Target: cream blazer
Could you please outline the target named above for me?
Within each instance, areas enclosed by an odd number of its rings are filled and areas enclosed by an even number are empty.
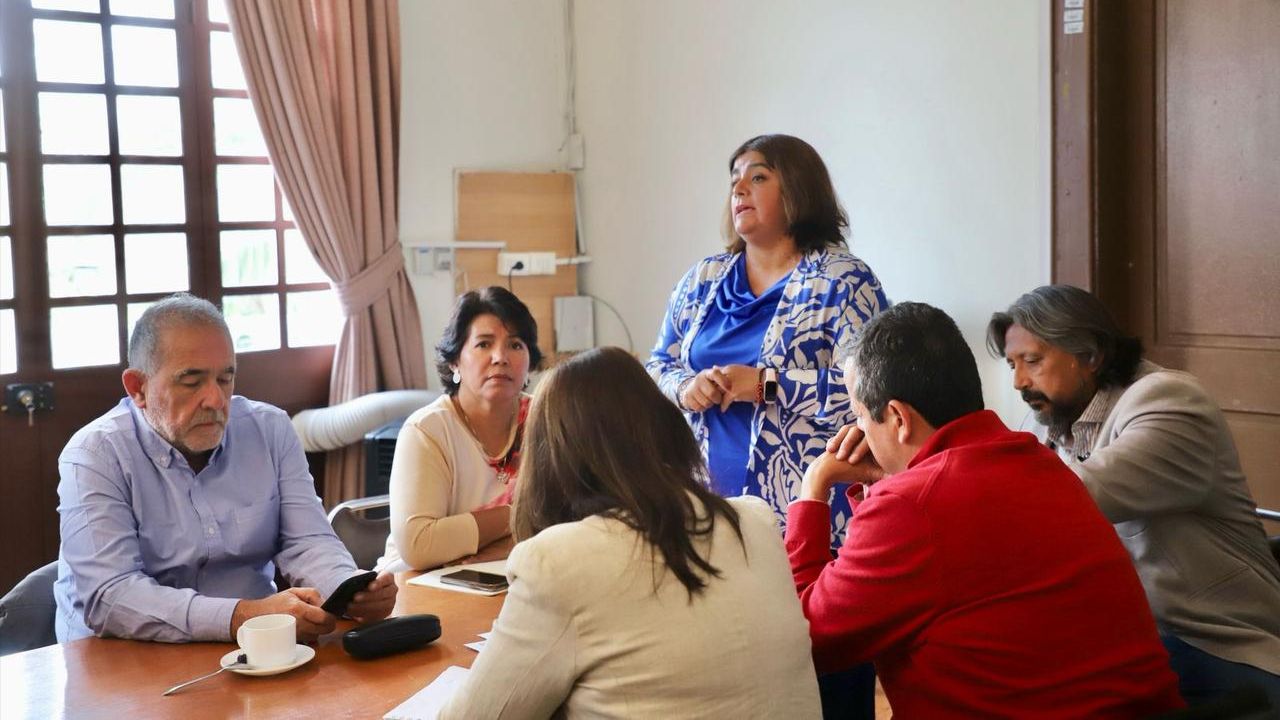
[[[717,520],[710,544],[710,561],[720,572],[694,600],[636,533],[618,521],[597,516],[549,528],[514,548],[506,564],[511,590],[487,644],[441,718],[541,718],[554,717],[677,718],[820,718],[821,712],[807,624],[795,592],[785,552],[770,507],[757,497],[730,499],[740,515],[745,549],[726,521]]]
[[[1066,462],[1084,483],[1104,514],[1112,522],[1133,559],[1160,630],[1218,657],[1280,674],[1280,570],[1269,548],[1241,467],[1231,432],[1218,406],[1191,375],[1143,362],[1133,383],[1126,388],[1103,423],[1088,458]]]

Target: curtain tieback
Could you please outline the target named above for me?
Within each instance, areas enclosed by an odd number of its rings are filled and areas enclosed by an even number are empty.
[[[350,317],[370,306],[389,288],[394,278],[404,268],[404,259],[401,245],[397,242],[366,268],[346,281],[331,282],[345,316]]]

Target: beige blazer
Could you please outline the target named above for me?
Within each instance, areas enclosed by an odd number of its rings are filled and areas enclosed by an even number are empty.
[[[710,545],[710,561],[720,572],[694,600],[636,533],[618,521],[597,516],[549,528],[514,548],[506,564],[511,590],[487,643],[465,682],[440,718],[543,718],[552,717],[677,718],[819,718],[821,713],[807,624],[795,592],[785,552],[770,508],[757,497],[731,499],[740,516],[745,549],[726,522],[717,521]]]
[[[1068,459],[1067,464],[1079,475],[1101,509],[1113,523],[1133,559],[1160,629],[1210,654],[1280,674],[1280,569],[1270,552],[1240,465],[1231,432],[1218,406],[1191,375],[1143,362],[1133,383],[1125,389],[1101,427],[1090,455],[1082,461]],[[1043,441],[1046,430],[1040,426],[1038,434]]]

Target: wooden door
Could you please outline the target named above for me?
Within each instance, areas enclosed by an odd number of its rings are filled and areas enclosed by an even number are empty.
[[[1074,238],[1055,231],[1056,250],[1095,258],[1092,266],[1059,279],[1094,289],[1134,332],[1140,333],[1152,361],[1196,374],[1222,407],[1233,431],[1254,498],[1261,506],[1280,509],[1280,3],[1273,0],[1128,0],[1117,3],[1089,3],[1086,32],[1066,37],[1061,24],[1055,26],[1055,45],[1092,44],[1087,60],[1074,60],[1075,73],[1092,77],[1092,93],[1081,111],[1092,120],[1092,168],[1075,185],[1055,160],[1055,176],[1092,199],[1088,214],[1061,228],[1077,231]],[[1055,48],[1055,59],[1070,63],[1071,53]]]

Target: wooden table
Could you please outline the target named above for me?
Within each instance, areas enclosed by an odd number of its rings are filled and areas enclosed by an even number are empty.
[[[164,698],[161,693],[171,686],[216,669],[220,658],[236,647],[230,643],[167,644],[113,639],[90,638],[0,658],[0,718],[94,718],[134,720],[163,717],[191,720],[198,718],[378,718],[429,683],[449,665],[470,666],[477,653],[463,646],[490,629],[506,595],[487,597],[407,584],[407,580],[419,573],[399,573],[396,580],[400,588],[393,615],[432,613],[441,618],[442,638],[421,649],[365,662],[351,657],[341,648],[341,634],[352,627],[351,621],[341,621],[336,632],[321,638],[315,659],[295,670],[275,676],[251,677],[226,672]],[[486,549],[475,561],[505,558],[510,542]]]

